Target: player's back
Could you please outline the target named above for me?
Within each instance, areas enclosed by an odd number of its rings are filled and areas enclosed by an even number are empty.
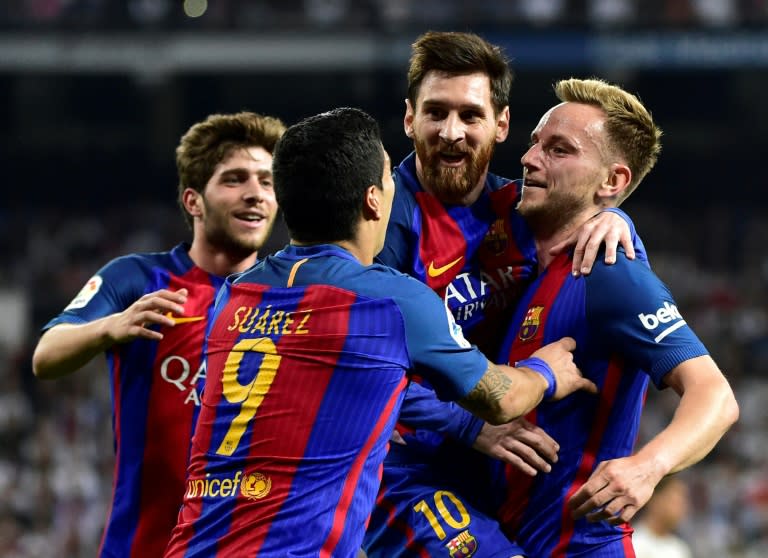
[[[406,382],[404,372],[409,366],[405,328],[398,305],[387,295],[388,281],[397,273],[379,265],[364,267],[343,249],[328,247],[328,253],[284,250],[232,281],[227,281],[218,298],[215,321],[208,335],[207,364],[209,375],[195,438],[183,513],[168,556],[318,556],[318,552],[341,556],[355,556],[378,487],[379,471]]]

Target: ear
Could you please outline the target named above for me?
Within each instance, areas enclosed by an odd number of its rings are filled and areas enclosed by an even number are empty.
[[[407,137],[413,138],[413,122],[415,113],[414,109],[411,104],[409,99],[405,99],[406,109],[404,117],[404,130]]]
[[[631,183],[632,175],[631,169],[627,165],[620,163],[613,163],[609,168],[608,176],[598,190],[597,195],[601,198],[611,198],[615,200],[621,198],[623,193]]]
[[[509,108],[507,105],[501,112],[497,118],[497,122],[495,139],[496,143],[500,143],[505,141],[508,135],[510,122],[510,113]]]
[[[193,217],[201,217],[203,214],[203,209],[202,194],[191,188],[186,188],[182,194],[182,203],[187,212]]]
[[[382,216],[382,208],[381,191],[377,185],[370,185],[366,191],[363,206],[363,215],[366,220],[379,220]]]

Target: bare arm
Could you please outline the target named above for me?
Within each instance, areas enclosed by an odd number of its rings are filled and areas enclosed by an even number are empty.
[[[500,424],[509,422],[525,414],[540,403],[549,384],[544,376],[526,367],[516,368],[504,365],[496,365],[488,361],[488,367],[484,375],[466,397],[458,402],[463,407],[492,424]],[[596,385],[583,377],[573,362],[572,352],[575,347],[575,340],[567,337],[539,349],[533,356],[543,359],[551,368],[556,380],[556,389],[552,400],[558,400],[581,388],[596,393]]]
[[[590,521],[606,520],[615,524],[626,522],[649,500],[656,485],[666,475],[677,472],[696,463],[706,456],[738,417],[739,409],[731,387],[710,356],[702,356],[682,362],[665,377],[665,382],[681,396],[681,400],[669,425],[632,456],[608,461],[601,463],[587,481],[574,495],[569,503],[576,518],[587,516]]]
[[[148,327],[154,325],[171,326],[175,324],[173,318],[164,314],[169,313],[183,314],[183,304],[186,300],[186,290],[182,289],[176,292],[161,290],[145,295],[125,310],[85,324],[59,324],[46,331],[38,342],[33,357],[33,370],[36,376],[43,379],[55,379],[78,370],[95,356],[117,343],[125,343],[137,338],[160,340],[164,336],[159,332]]]

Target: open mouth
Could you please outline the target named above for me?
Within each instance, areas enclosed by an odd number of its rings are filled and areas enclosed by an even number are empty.
[[[441,151],[439,154],[439,158],[442,163],[450,165],[457,165],[463,162],[467,158],[467,154],[463,152],[450,152]]]
[[[265,220],[265,216],[261,214],[251,213],[247,213],[243,214],[236,214],[235,217],[237,219],[251,225],[257,225]]]
[[[546,189],[546,183],[526,178],[523,183],[525,187],[530,188],[537,188]]]

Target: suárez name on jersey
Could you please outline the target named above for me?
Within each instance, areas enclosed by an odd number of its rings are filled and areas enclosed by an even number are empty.
[[[227,328],[230,332],[236,329],[242,333],[257,332],[263,335],[276,334],[309,334],[308,323],[313,311],[307,310],[294,313],[280,310],[275,310],[269,305],[264,308],[241,306],[233,314],[233,320]]]
[[[638,314],[638,318],[645,329],[649,331],[654,331],[662,325],[671,324],[655,336],[654,341],[658,343],[665,337],[686,324],[676,305],[665,302],[663,306],[657,309],[655,313],[646,314],[642,313]]]

